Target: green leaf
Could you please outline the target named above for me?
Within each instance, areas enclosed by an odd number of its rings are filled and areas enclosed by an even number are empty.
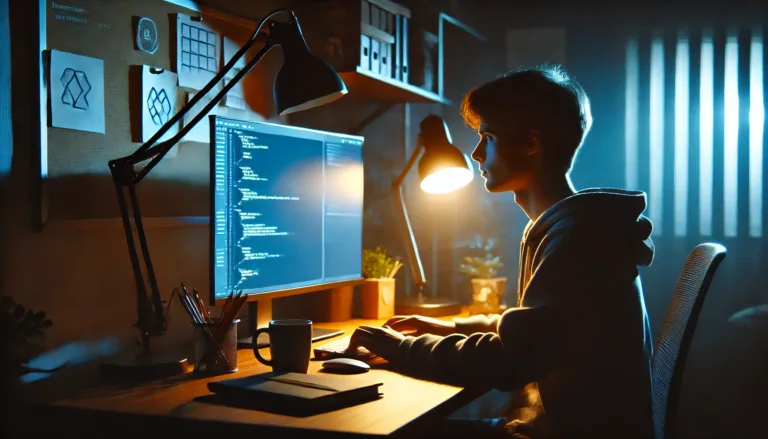
[[[363,255],[362,266],[363,276],[370,279],[375,278],[387,278],[396,264],[397,260],[388,256],[383,248],[379,246],[372,250],[370,249],[363,249]]]
[[[473,242],[468,245],[470,252],[462,258],[462,262],[459,266],[459,272],[470,277],[479,278],[492,278],[497,276],[498,269],[502,267],[501,257],[493,254],[496,247],[496,240],[491,238],[485,239],[480,235],[476,235]]]

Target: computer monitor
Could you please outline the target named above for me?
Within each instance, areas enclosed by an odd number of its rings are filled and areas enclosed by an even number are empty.
[[[271,318],[271,300],[279,297],[344,287],[362,282],[363,161],[362,156],[363,137],[269,123],[241,121],[210,115],[211,131],[211,304],[221,304],[233,290],[249,294],[249,320],[239,326],[245,344],[256,327],[266,326]]]

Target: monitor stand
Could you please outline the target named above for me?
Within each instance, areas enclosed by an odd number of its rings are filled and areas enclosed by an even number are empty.
[[[272,299],[267,298],[247,303],[247,311],[248,315],[245,324],[238,325],[238,349],[253,348],[253,335],[258,328],[268,327],[271,319],[272,321]],[[313,327],[312,341],[316,342],[344,334],[344,331],[339,329],[325,329]],[[260,349],[269,346],[269,338],[268,334],[261,333],[258,338],[256,347]]]

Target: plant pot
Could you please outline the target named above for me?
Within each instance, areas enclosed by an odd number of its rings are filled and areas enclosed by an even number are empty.
[[[475,278],[471,279],[472,289],[472,296],[473,302],[469,309],[470,314],[474,315],[481,314],[497,314],[502,312],[507,307],[502,304],[504,296],[507,279],[505,276],[500,278]]]
[[[387,319],[394,316],[395,304],[395,278],[389,279],[366,279],[362,289],[362,317],[366,319]]]

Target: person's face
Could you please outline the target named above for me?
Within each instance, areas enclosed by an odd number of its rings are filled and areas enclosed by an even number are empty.
[[[538,150],[539,140],[538,133],[532,132],[525,135],[521,135],[492,126],[483,120],[478,129],[479,141],[471,157],[478,163],[482,176],[485,180],[486,191],[492,192],[517,191],[529,187],[538,166]]]

